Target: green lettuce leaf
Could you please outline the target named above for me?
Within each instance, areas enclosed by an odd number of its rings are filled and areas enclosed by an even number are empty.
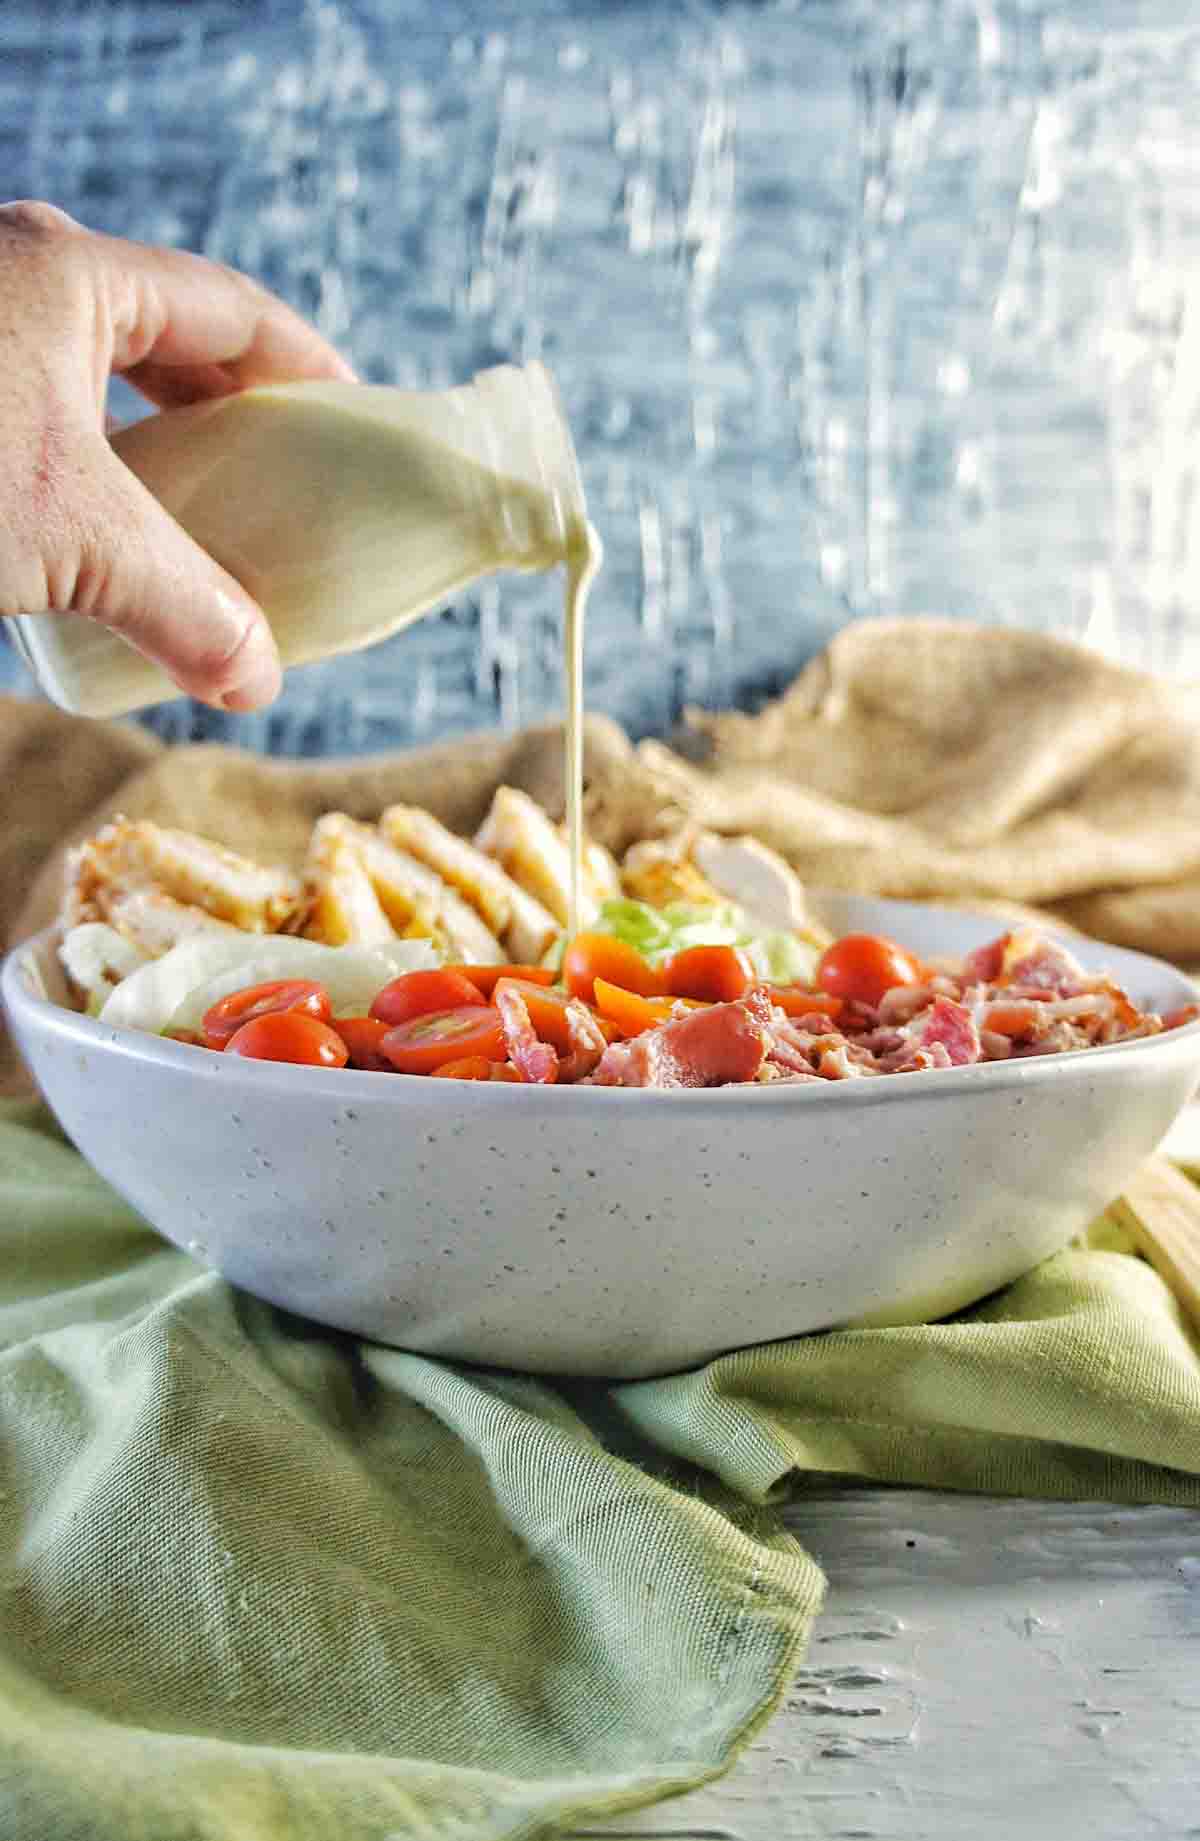
[[[760,977],[772,983],[810,982],[815,972],[819,950],[790,932],[755,930],[742,910],[734,904],[704,905],[675,902],[658,909],[636,900],[622,899],[604,902],[593,930],[610,934],[633,947],[654,966],[673,954],[693,946],[727,944],[741,948]]]

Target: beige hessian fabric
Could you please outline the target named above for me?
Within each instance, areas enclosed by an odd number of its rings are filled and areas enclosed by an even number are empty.
[[[1076,646],[1031,633],[930,620],[864,622],[849,628],[761,716],[694,716],[688,762],[657,743],[634,749],[612,723],[594,719],[589,727],[588,771],[591,824],[616,849],[693,817],[724,831],[753,830],[786,853],[810,883],[902,897],[981,896],[1048,907],[1100,937],[1181,960],[1200,959],[1200,687],[1173,684],[1115,665]],[[313,817],[335,805],[367,818],[393,798],[423,802],[456,827],[476,824],[498,779],[507,779],[561,809],[560,736],[556,727],[365,761],[274,764],[221,748],[164,750],[135,729],[83,724],[40,705],[0,701],[0,771],[7,794],[0,834],[0,928],[26,932],[54,906],[56,871],[46,871],[28,903],[23,880],[59,843],[117,810],[197,827],[253,854],[296,861]]]

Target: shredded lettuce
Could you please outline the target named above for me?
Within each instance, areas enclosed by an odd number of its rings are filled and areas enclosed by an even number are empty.
[[[628,898],[604,902],[594,930],[611,934],[633,947],[654,966],[675,953],[697,945],[729,944],[741,948],[759,976],[772,983],[808,982],[815,972],[819,949],[793,933],[757,929],[737,904],[704,905],[676,902],[657,908]]]
[[[396,941],[373,947],[350,946],[334,947],[291,936],[238,935],[195,937],[133,972],[114,989],[99,1015],[102,1023],[154,1032],[197,1028],[206,1010],[223,996],[261,982],[296,977],[316,980],[328,990],[335,1016],[364,1012],[383,985],[401,973],[438,964],[438,953],[428,940]]]

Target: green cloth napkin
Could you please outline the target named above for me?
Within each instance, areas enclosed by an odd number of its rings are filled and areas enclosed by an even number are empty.
[[[779,1523],[777,1503],[804,1470],[992,1491],[1200,1504],[1200,1362],[1175,1303],[1154,1272],[1105,1227],[1094,1245],[1066,1252],[982,1307],[935,1327],[811,1336],[720,1360],[702,1371],[648,1384],[559,1384],[426,1360],[316,1328],[256,1302],[162,1243],[98,1180],[36,1106],[8,1106],[0,1121],[0,1833],[9,1841],[392,1841],[411,1836],[531,1841],[692,1787],[722,1772],[786,1690],[821,1600],[822,1575]]]

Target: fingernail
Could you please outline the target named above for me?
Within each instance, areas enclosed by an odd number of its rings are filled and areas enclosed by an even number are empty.
[[[237,661],[238,675],[236,683],[221,695],[221,706],[232,712],[245,712],[260,708],[275,701],[281,687],[281,668],[277,653],[268,633],[257,626]]]
[[[267,654],[247,672],[236,686],[223,694],[221,701],[224,708],[231,712],[249,712],[271,704],[278,697],[281,687],[281,673],[278,665]]]

